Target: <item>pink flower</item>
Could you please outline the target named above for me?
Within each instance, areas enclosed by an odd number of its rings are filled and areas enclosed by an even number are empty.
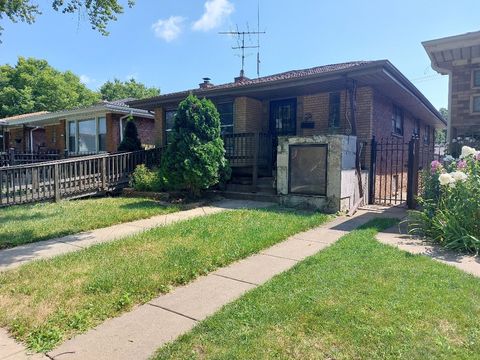
[[[478,151],[475,156],[475,159],[478,161],[480,161],[480,151]]]
[[[466,168],[467,164],[466,161],[462,160],[461,160],[457,162],[457,169],[462,169]]]
[[[443,168],[442,164],[439,161],[435,160],[431,162],[431,172],[432,174],[437,172]]]

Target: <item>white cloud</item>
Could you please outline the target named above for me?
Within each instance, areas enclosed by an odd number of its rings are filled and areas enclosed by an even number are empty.
[[[228,0],[207,0],[204,5],[205,11],[201,18],[193,23],[192,28],[197,31],[208,31],[215,28],[219,26],[223,23],[224,19],[228,17],[234,10],[234,5]]]
[[[178,38],[182,31],[182,25],[186,18],[179,16],[172,16],[167,19],[160,19],[152,25],[152,29],[154,30],[155,36],[164,40],[170,42]]]
[[[87,85],[91,83],[95,82],[95,79],[93,79],[88,76],[83,74],[84,75],[80,75],[80,82],[84,84],[85,85]]]

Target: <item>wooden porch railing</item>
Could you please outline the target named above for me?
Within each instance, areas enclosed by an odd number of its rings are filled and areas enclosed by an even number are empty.
[[[29,164],[52,161],[60,159],[60,153],[18,153],[12,150],[8,151],[10,152],[0,153],[0,167],[7,166],[11,166]]]
[[[252,188],[255,192],[258,176],[258,171],[260,167],[266,168],[270,173],[273,165],[273,158],[275,151],[273,148],[273,140],[272,135],[263,133],[238,133],[236,134],[229,134],[223,135],[224,144],[226,152],[226,158],[229,162],[231,167],[252,167]]]
[[[144,164],[150,167],[158,163],[165,148],[155,148],[155,149],[113,154],[98,155],[26,165],[9,166],[0,168],[0,206],[51,200],[56,200],[83,197],[120,189],[128,184],[130,175],[137,165]]]

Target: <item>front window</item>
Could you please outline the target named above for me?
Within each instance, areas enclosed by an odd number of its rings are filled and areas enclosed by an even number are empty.
[[[76,151],[76,122],[72,121],[68,123],[68,148],[69,152],[75,153]]]
[[[415,119],[414,121],[414,125],[413,134],[418,137],[419,135],[420,137],[420,121],[419,119]]]
[[[474,96],[472,99],[473,104],[472,105],[472,112],[476,113],[480,113],[480,96]]]
[[[103,115],[102,117],[69,121],[67,127],[68,135],[68,150],[72,153],[94,153],[107,151],[106,136],[107,132],[106,119]]]
[[[96,152],[96,123],[95,119],[90,119],[86,120],[78,121],[78,152],[82,153],[83,152]]]
[[[220,115],[221,129],[221,134],[232,134],[234,129],[234,111],[233,102],[229,102],[227,103],[217,104],[217,109]]]
[[[167,144],[171,142],[172,136],[172,130],[174,126],[176,111],[177,110],[169,110],[165,112],[165,126],[166,138],[166,142]]]
[[[331,93],[329,96],[329,128],[339,128],[340,126],[340,102],[341,100],[340,93]]]
[[[431,129],[429,125],[426,125],[425,128],[424,138],[424,142],[425,144],[429,144],[430,142],[430,137]]]
[[[107,131],[106,122],[106,118],[104,117],[99,117],[98,120],[98,147],[99,151],[105,151],[107,150],[106,141],[106,135]]]
[[[480,69],[478,69],[473,71],[473,87],[480,87]]]
[[[393,110],[392,123],[392,133],[396,135],[403,136],[403,125],[404,119],[403,110],[397,106],[394,106]]]

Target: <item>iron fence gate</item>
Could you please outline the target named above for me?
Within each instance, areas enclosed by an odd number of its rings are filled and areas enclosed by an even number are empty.
[[[402,138],[395,138],[393,137],[377,141],[374,137],[371,142],[370,153],[369,196],[369,203],[388,206],[395,205],[404,205],[411,209],[417,207],[416,198],[421,191],[422,186],[421,173],[424,169],[429,169],[431,161],[439,159],[444,156],[446,146],[424,141],[414,136],[408,143]]]

